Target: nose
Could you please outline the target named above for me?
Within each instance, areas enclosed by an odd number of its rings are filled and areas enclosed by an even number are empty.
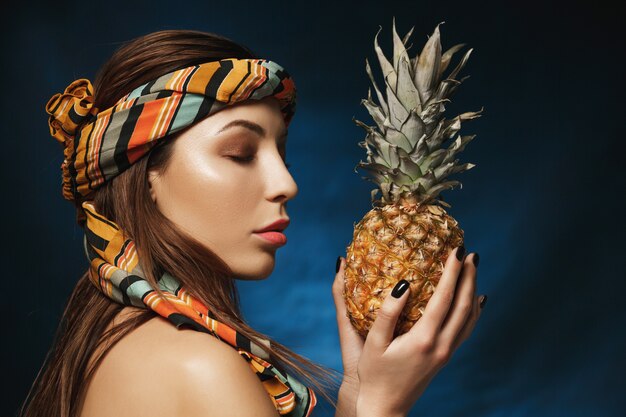
[[[288,170],[279,154],[277,152],[275,156],[269,161],[270,168],[267,176],[266,187],[267,200],[274,202],[279,202],[283,203],[294,198],[298,192],[298,187],[294,179]]]

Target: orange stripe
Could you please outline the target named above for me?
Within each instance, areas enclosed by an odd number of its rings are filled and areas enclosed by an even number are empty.
[[[174,72],[172,77],[167,81],[165,85],[165,89],[169,90],[173,90],[177,89],[175,87],[178,81],[181,77],[185,71],[186,70],[179,70]]]
[[[136,123],[132,134],[128,144],[127,155],[128,161],[132,164],[145,154],[145,143],[150,140],[149,134],[153,127],[164,100],[156,100],[145,103],[141,113]]]
[[[198,299],[191,297],[190,302],[193,308],[198,311],[206,312],[208,311],[208,307]],[[181,291],[185,294],[187,294],[186,289],[183,288]]]
[[[224,326],[219,323],[217,325],[217,332],[219,336],[223,339],[228,341],[231,345],[236,345],[236,331],[230,327]]]
[[[193,67],[188,67],[183,70],[177,71],[173,77],[166,83],[165,89],[170,89],[175,91],[182,92],[182,88],[186,80],[189,75],[194,69]]]
[[[119,259],[118,257],[118,264],[117,266],[122,269],[127,270],[127,264],[131,261],[135,254],[135,246],[133,241],[131,241],[126,247],[123,254]]]
[[[173,117],[178,104],[182,98],[182,93],[173,93],[173,95],[165,99],[163,107],[159,113],[157,120],[154,127],[149,137],[151,142],[155,138],[160,138],[165,136],[167,129],[170,124]]]
[[[136,97],[132,99],[127,101],[122,102],[118,109],[118,111],[127,109],[131,107],[135,104],[138,99],[138,97]],[[125,97],[127,97],[131,94],[129,94]]]

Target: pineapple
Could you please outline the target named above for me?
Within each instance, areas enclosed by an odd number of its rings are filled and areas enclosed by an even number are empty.
[[[366,71],[373,85],[379,104],[374,103],[368,88],[368,98],[361,100],[377,126],[369,126],[353,117],[353,122],[365,129],[367,138],[358,145],[367,150],[367,162],[360,161],[356,168],[367,170],[371,177],[361,177],[376,184],[371,193],[372,208],[354,227],[353,239],[346,250],[344,297],[350,321],[361,336],[366,337],[385,298],[400,279],[410,281],[410,296],[395,328],[394,337],[406,333],[421,316],[441,277],[445,262],[451,250],[463,244],[463,232],[454,218],[447,214],[443,207],[452,207],[438,196],[441,191],[463,185],[456,181],[447,179],[448,175],[472,169],[475,165],[470,163],[460,164],[455,157],[476,135],[457,136],[462,122],[479,117],[483,110],[463,113],[450,119],[444,119],[445,105],[458,86],[467,76],[457,80],[456,76],[466,63],[472,51],[468,50],[457,65],[447,76],[443,76],[453,55],[466,45],[460,43],[442,53],[438,24],[418,56],[409,58],[405,45],[414,28],[401,40],[397,33],[393,18],[393,60],[389,63],[377,42],[379,30],[374,39],[375,50],[384,76],[386,91],[383,97],[374,79],[369,63],[366,58]],[[451,144],[444,149],[443,143],[449,139]],[[375,198],[381,192],[380,200]]]

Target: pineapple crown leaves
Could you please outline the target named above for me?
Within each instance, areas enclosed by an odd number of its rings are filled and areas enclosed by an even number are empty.
[[[450,119],[444,117],[445,105],[461,83],[470,76],[457,79],[459,73],[471,55],[472,49],[467,50],[457,65],[447,76],[443,76],[449,65],[454,54],[462,49],[466,44],[458,44],[443,52],[440,41],[439,23],[420,53],[413,58],[409,57],[406,46],[414,27],[401,39],[396,31],[395,16],[393,22],[393,54],[391,63],[387,58],[378,44],[379,29],[374,39],[374,47],[384,78],[385,89],[383,95],[376,82],[369,63],[366,57],[366,72],[373,86],[378,103],[374,102],[370,87],[366,99],[360,100],[374,121],[376,126],[370,126],[353,118],[353,122],[365,129],[366,139],[358,144],[367,151],[367,162],[360,161],[353,171],[361,168],[369,172],[370,177],[361,177],[377,184],[378,188],[372,190],[372,202],[380,189],[385,204],[399,201],[400,196],[410,193],[421,203],[435,200],[443,204],[437,197],[441,191],[463,185],[456,181],[443,181],[449,175],[465,171],[476,165],[470,163],[460,164],[455,157],[476,135],[464,136],[458,135],[462,122],[480,117],[483,110],[462,113]],[[448,139],[453,140],[450,146],[444,149],[442,145]]]

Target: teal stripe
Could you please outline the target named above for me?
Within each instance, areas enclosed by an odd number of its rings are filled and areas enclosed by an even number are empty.
[[[184,94],[172,124],[170,132],[175,132],[191,124],[196,116],[204,99],[204,95],[189,93]]]
[[[134,89],[130,94],[126,101],[139,97],[141,95],[141,91],[145,88],[148,83],[146,83]]]
[[[148,282],[143,279],[135,282],[126,289],[126,293],[134,306],[140,307],[144,307],[144,304],[141,298],[144,294],[152,289]]]
[[[169,273],[165,272],[159,280],[159,286],[162,291],[166,291],[171,292],[173,295],[180,285],[176,278]]]

